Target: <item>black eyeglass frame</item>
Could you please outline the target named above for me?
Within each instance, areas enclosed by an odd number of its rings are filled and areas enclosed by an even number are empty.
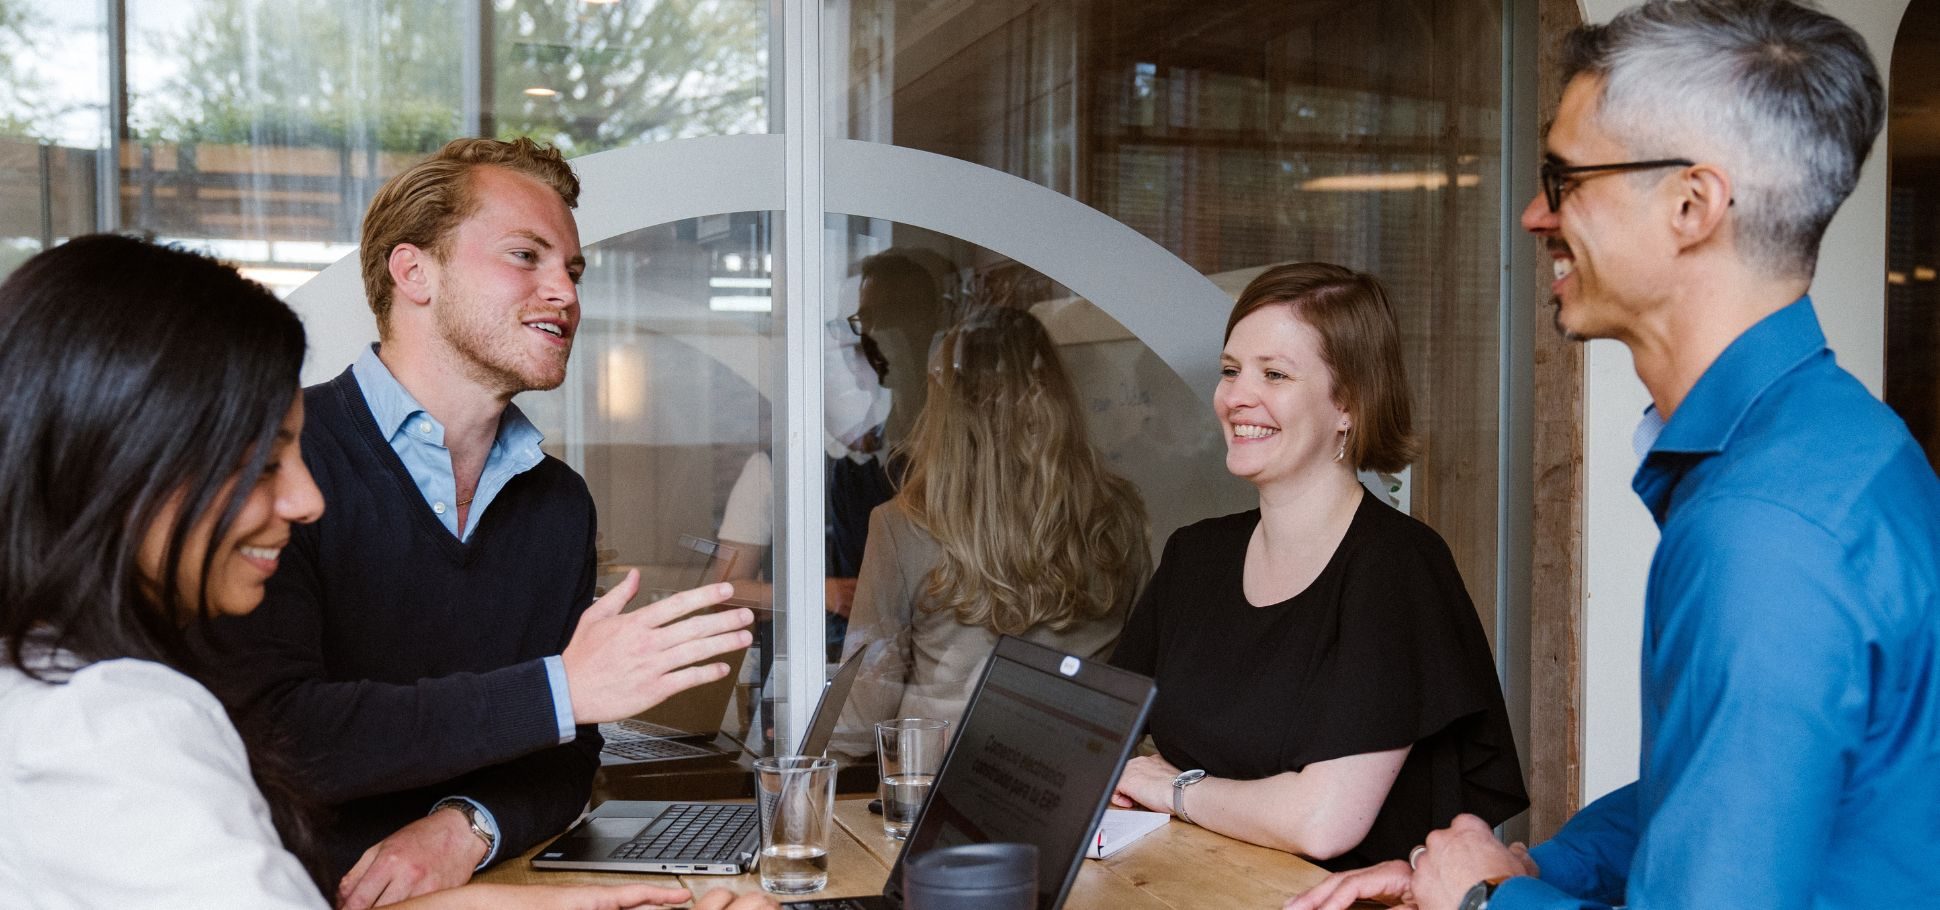
[[[1584,173],[1633,171],[1673,167],[1690,167],[1696,165],[1693,161],[1681,158],[1570,166],[1561,165],[1553,161],[1543,161],[1539,168],[1540,180],[1546,201],[1552,214],[1559,211],[1565,193],[1564,186],[1565,179]]]
[[[859,313],[848,315],[845,320],[846,323],[854,335],[859,336],[864,335],[862,318]]]

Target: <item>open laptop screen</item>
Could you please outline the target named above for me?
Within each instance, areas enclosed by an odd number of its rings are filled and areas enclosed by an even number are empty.
[[[902,860],[937,848],[972,843],[1013,842],[1034,844],[1039,848],[1038,910],[1056,910],[1076,875],[1085,845],[1099,821],[1118,771],[1129,755],[1151,700],[1152,684],[1144,677],[1074,658],[1016,639],[1002,639],[966,712],[924,811],[913,830],[884,891],[893,906],[900,906]]]

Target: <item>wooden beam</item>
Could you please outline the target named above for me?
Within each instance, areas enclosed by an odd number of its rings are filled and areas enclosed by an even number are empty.
[[[1547,839],[1581,803],[1583,574],[1583,410],[1584,358],[1581,344],[1564,340],[1554,328],[1551,305],[1531,300],[1527,318],[1539,320],[1534,336],[1532,569],[1530,657],[1531,688],[1529,777],[1531,842]],[[1539,0],[1539,52],[1535,76],[1545,124],[1555,111],[1561,95],[1561,38],[1583,22],[1577,0]],[[1537,287],[1547,289],[1552,281],[1550,260],[1540,256]]]

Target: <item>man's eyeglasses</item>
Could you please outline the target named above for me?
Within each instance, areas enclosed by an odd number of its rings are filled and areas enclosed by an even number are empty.
[[[855,335],[860,336],[864,334],[862,318],[859,313],[846,316],[846,322],[848,326]]]
[[[1542,162],[1539,170],[1541,183],[1545,198],[1551,212],[1558,212],[1564,197],[1577,181],[1573,179],[1576,175],[1588,173],[1609,173],[1673,167],[1691,167],[1696,163],[1686,159],[1678,158],[1602,164],[1565,166],[1552,161]]]

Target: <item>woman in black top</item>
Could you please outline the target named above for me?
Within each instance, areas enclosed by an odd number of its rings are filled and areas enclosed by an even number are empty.
[[[1131,759],[1118,782],[1114,803],[1168,812],[1236,838],[1309,856],[1330,868],[1350,868],[1403,857],[1430,832],[1465,811],[1497,824],[1528,805],[1490,649],[1447,546],[1431,528],[1375,499],[1356,479],[1356,469],[1398,471],[1413,459],[1409,398],[1392,308],[1374,278],[1332,265],[1308,263],[1270,269],[1246,287],[1229,320],[1215,409],[1226,437],[1228,469],[1259,487],[1259,510],[1199,522],[1174,534],[1120,641],[1113,664],[1156,677],[1159,691],[1148,726],[1159,754]]]

